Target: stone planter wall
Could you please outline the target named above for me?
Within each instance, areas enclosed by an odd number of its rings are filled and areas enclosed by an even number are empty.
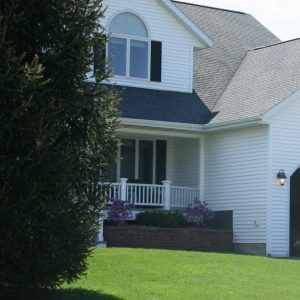
[[[145,248],[171,249],[176,250],[196,250],[205,251],[228,252],[233,252],[233,246],[232,242],[233,238],[232,231],[228,230],[219,230],[195,228],[163,228],[143,226],[127,226],[119,227],[104,225],[104,238],[107,243],[108,247],[122,247]]]

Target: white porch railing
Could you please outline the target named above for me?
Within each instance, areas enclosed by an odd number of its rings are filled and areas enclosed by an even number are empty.
[[[110,187],[108,191],[108,196],[107,194],[109,201],[112,199],[120,199],[121,195],[121,183],[112,183],[111,182]]]
[[[200,189],[196,188],[186,187],[175,186],[171,186],[171,207],[176,207],[181,208],[185,207],[189,204],[194,202],[196,199],[200,200]]]
[[[144,184],[134,183],[127,183],[127,178],[121,178],[121,183],[112,183],[108,192],[108,199],[115,199],[126,200],[137,206],[141,206],[162,207],[167,210],[169,210],[172,208],[181,208],[185,207],[189,204],[194,202],[195,199],[199,199],[200,194],[200,190],[197,188],[184,187],[176,186],[171,186],[171,181],[162,181],[163,185]],[[108,201],[108,205],[112,202]]]
[[[164,187],[163,185],[141,184],[132,184],[130,183],[126,185],[126,200],[127,200],[135,205],[142,206],[163,206],[164,204],[164,194],[163,196],[164,191]]]

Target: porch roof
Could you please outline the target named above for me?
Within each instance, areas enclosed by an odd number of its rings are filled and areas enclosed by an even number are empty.
[[[120,108],[123,118],[141,119],[148,120],[174,122],[196,124],[206,124],[215,116],[205,105],[194,90],[193,93],[186,93],[167,91],[130,87],[114,86],[120,93],[123,100],[121,103]]]

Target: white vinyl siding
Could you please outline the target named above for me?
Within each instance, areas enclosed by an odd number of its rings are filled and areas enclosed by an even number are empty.
[[[270,195],[269,238],[268,252],[273,256],[289,256],[289,219],[290,197],[290,183],[289,178],[296,170],[300,165],[300,97],[297,101],[290,105],[277,114],[272,120],[270,132],[271,152],[271,174],[270,179],[271,191]],[[280,186],[275,178],[280,169],[284,169],[288,178],[286,183],[284,186]]]
[[[213,133],[206,136],[205,149],[205,182],[204,199],[213,210],[233,210],[233,221],[234,243],[266,243],[266,220],[267,198],[267,149],[268,130],[267,126],[257,126],[252,128],[223,131],[222,133]]]
[[[199,188],[199,168],[200,164],[199,145],[199,139],[180,138],[168,139],[167,154],[167,164],[170,168],[167,168],[167,178],[172,181],[172,185],[179,186],[192,187]]]
[[[108,6],[105,16],[102,22],[106,29],[107,24],[117,12],[126,11],[136,13],[147,25],[149,29],[149,36],[151,40],[162,42],[162,82],[152,82],[148,80],[143,80],[127,78],[112,78],[110,82],[115,82],[120,85],[124,85],[131,86],[173,91],[188,92],[192,92],[192,69],[193,53],[192,49],[194,45],[199,45],[199,41],[172,15],[155,0],[129,0],[125,1],[115,0],[104,0],[104,6]]]

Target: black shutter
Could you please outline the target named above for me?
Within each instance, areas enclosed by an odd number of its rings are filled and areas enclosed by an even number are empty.
[[[162,56],[162,43],[157,41],[151,41],[151,78],[150,76],[151,81],[161,82],[161,76],[162,62],[161,64]]]
[[[165,180],[166,176],[166,154],[167,146],[166,141],[162,140],[157,140],[156,143],[156,184],[161,184],[162,181]]]

